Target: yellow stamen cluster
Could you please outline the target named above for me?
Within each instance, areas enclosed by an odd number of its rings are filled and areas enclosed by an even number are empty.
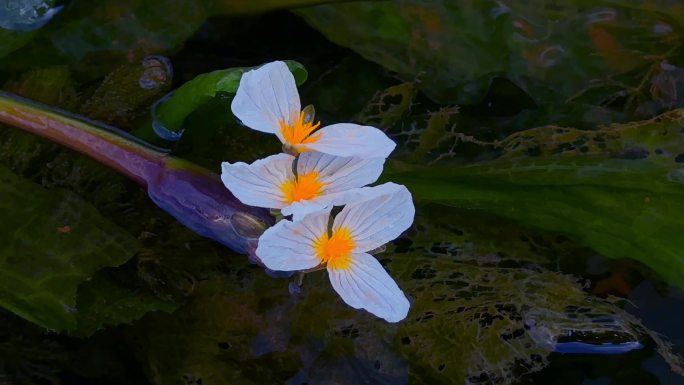
[[[314,246],[315,251],[322,264],[327,264],[327,266],[333,269],[347,269],[351,263],[351,255],[355,245],[351,232],[347,227],[341,227],[333,232],[331,236],[324,234],[315,241]]]
[[[280,131],[286,144],[292,145],[313,143],[317,141],[319,136],[318,134],[310,135],[320,126],[320,122],[314,124],[313,122],[308,119],[308,115],[303,110],[302,112],[293,114],[292,123],[284,121],[279,121]]]
[[[284,199],[285,203],[290,204],[300,201],[313,199],[321,195],[324,183],[320,181],[318,172],[313,171],[309,173],[296,176],[294,179],[286,181],[280,186]]]

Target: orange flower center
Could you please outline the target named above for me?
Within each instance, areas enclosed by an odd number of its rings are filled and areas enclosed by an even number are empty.
[[[324,183],[319,180],[319,173],[313,171],[309,173],[300,175],[294,179],[283,183],[280,188],[284,196],[285,203],[290,204],[304,200],[309,200],[320,196],[324,185]]]
[[[333,232],[332,236],[329,237],[327,233],[318,238],[314,243],[314,247],[317,255],[321,262],[327,264],[328,267],[335,269],[347,269],[351,262],[351,254],[354,248],[355,244],[349,229],[345,227],[342,227]]]
[[[320,122],[314,124],[312,121],[308,121],[305,113],[303,111],[298,114],[293,114],[292,124],[285,121],[280,121],[280,131],[286,143],[292,145],[313,143],[319,139],[317,134],[312,135],[310,134],[320,126]]]

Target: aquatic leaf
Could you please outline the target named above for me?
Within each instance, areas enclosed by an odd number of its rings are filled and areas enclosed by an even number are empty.
[[[649,68],[675,53],[672,47],[682,40],[678,35],[684,10],[676,0],[654,2],[622,0],[598,7],[593,3],[564,0],[550,4],[546,1],[496,0],[471,0],[455,2],[440,0],[402,0],[390,2],[357,2],[323,5],[297,10],[297,14],[335,43],[345,46],[397,73],[401,79],[416,82],[422,91],[438,102],[476,104],[484,95],[493,76],[505,77],[527,92],[539,104],[562,104],[570,98],[600,94],[599,99],[606,99],[622,92],[628,95],[649,91],[642,86],[642,78],[649,76]]]
[[[458,378],[467,384],[515,384],[520,377],[546,367],[550,351],[562,351],[565,343],[576,341],[572,336],[586,336],[584,342],[600,340],[612,349],[632,349],[658,335],[647,329],[633,316],[621,309],[614,299],[600,299],[587,294],[576,278],[549,270],[540,266],[557,264],[563,254],[576,260],[592,253],[554,235],[532,232],[507,221],[481,215],[475,217],[471,211],[428,205],[419,209],[420,214],[413,230],[379,257],[412,298],[412,310],[394,340],[395,346],[411,363],[412,383],[450,383],[451,379]],[[656,347],[674,369],[680,369],[681,359],[673,355],[667,343],[657,340]],[[597,347],[590,342],[583,345],[584,353],[597,353]]]
[[[248,0],[220,0],[215,1],[214,10],[217,14],[234,15],[256,13],[261,13],[281,9],[296,8],[316,5],[318,4],[339,2],[345,0],[262,0],[257,2]]]
[[[100,268],[108,266],[118,266],[130,258],[138,248],[136,239],[100,215],[97,210],[74,194],[64,190],[56,189],[47,190],[14,174],[4,167],[0,167],[0,210],[4,214],[0,238],[0,305],[20,316],[46,328],[58,330],[73,330],[77,327],[76,306],[76,294],[78,285],[90,278]]]
[[[130,323],[153,311],[171,312],[177,308],[173,301],[160,299],[143,287],[137,287],[133,285],[134,280],[129,279],[125,286],[119,283],[114,272],[100,271],[92,279],[80,285],[78,289],[77,306],[77,320],[78,324],[77,333],[81,336],[89,336],[97,331],[109,326],[113,326]]]
[[[684,217],[674,214],[684,210],[684,133],[681,128],[684,122],[684,110],[679,109],[647,121],[609,126],[593,131],[588,131],[550,126],[519,132],[498,143],[495,147],[504,154],[493,161],[462,165],[436,165],[429,167],[396,163],[386,178],[407,185],[419,201],[437,202],[471,211],[473,216],[492,215],[508,219],[537,230],[566,235],[610,258],[632,258],[641,261],[674,285],[684,288],[684,239],[678,235],[684,223]]]
[[[109,0],[95,3],[73,3],[62,12],[57,20],[32,40],[31,44],[15,52],[2,62],[2,67],[17,72],[37,64],[66,64],[78,71],[84,79],[94,80],[112,71],[121,65],[139,60],[149,55],[169,54],[179,49],[188,37],[194,34],[210,14],[210,2],[190,0],[177,1],[173,0],[128,0],[123,1]]]
[[[273,283],[278,281],[265,276],[261,271],[250,269],[241,259],[233,259],[229,265],[229,277],[222,277],[213,275],[198,282],[189,301],[171,317],[161,313],[150,314],[134,326],[130,333],[130,339],[136,341],[138,358],[144,365],[148,379],[153,384],[202,383],[237,383],[252,384],[280,382],[297,371],[296,351],[272,355],[264,360],[252,356],[251,347],[253,337],[272,327],[286,327],[268,319],[257,310],[261,302],[269,308],[286,299],[287,292],[281,289],[273,292]],[[261,276],[259,282],[263,284],[261,292],[252,290],[254,274]],[[279,371],[285,371],[285,375],[275,376]],[[230,269],[231,265],[241,266],[235,270]]]
[[[604,329],[611,329],[613,338],[604,342],[618,349],[623,343],[647,341],[651,333],[613,301],[596,298],[586,293],[576,278],[548,270],[540,265],[557,265],[559,255],[579,256],[592,254],[571,242],[525,230],[509,222],[478,217],[471,221],[466,211],[432,205],[420,208],[415,227],[377,256],[411,299],[412,307],[407,320],[392,326],[368,314],[347,307],[332,289],[324,272],[308,273],[301,288],[286,280],[275,280],[248,266],[240,259],[226,259],[220,271],[213,271],[196,285],[186,304],[173,314],[151,313],[132,326],[126,340],[135,342],[137,358],[142,362],[149,381],[154,384],[195,383],[281,383],[289,380],[293,383],[442,383],[495,384],[512,384],[525,374],[545,368],[550,353],[563,345],[557,338],[566,330],[597,338]],[[671,353],[666,343],[659,341],[658,348]],[[673,365],[678,364],[678,357],[671,356]]]
[[[174,91],[173,95],[159,104],[154,112],[154,121],[150,122],[136,131],[136,135],[151,140],[152,129],[166,139],[173,140],[179,140],[183,123],[186,117],[200,106],[210,101],[218,94],[225,94],[232,95],[236,92],[243,73],[255,67],[246,67],[242,68],[231,68],[203,74],[184,84]],[[299,63],[295,61],[286,61],[299,86],[306,81],[308,75],[306,69]]]

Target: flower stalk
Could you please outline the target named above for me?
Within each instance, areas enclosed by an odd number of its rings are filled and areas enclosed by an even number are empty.
[[[0,122],[21,129],[69,148],[92,158],[128,177],[147,190],[149,196],[157,205],[186,226],[200,235],[213,239],[240,253],[247,253],[258,262],[254,255],[257,239],[274,221],[267,210],[248,206],[241,203],[224,187],[219,177],[210,171],[186,161],[169,155],[162,149],[154,147],[127,133],[110,126],[88,120],[82,117],[5,92],[0,92]]]

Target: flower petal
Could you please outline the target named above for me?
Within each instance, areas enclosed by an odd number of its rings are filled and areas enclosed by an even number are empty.
[[[314,133],[312,136],[317,136],[317,140],[311,143],[300,145],[296,148],[316,151],[337,156],[350,157],[373,158],[387,158],[394,149],[396,145],[387,135],[377,128],[369,126],[364,126],[348,123],[341,123],[324,127]]]
[[[319,265],[320,261],[315,252],[314,243],[317,239],[327,232],[330,210],[324,210],[309,215],[296,222],[282,220],[272,227],[266,230],[259,239],[256,254],[267,267],[272,270],[284,271],[305,270]]]
[[[249,71],[243,74],[235,96],[231,105],[232,112],[244,125],[258,131],[269,133],[274,133],[280,137],[280,121],[291,123],[294,117],[298,117],[301,109],[300,101],[294,77],[284,62],[276,61],[264,65],[257,69]]]
[[[345,157],[335,156],[318,152],[306,152],[299,155],[297,166],[297,170],[299,175],[315,172],[319,174],[319,180],[324,183],[323,194],[329,194],[344,191],[351,189],[365,186],[376,181],[382,173],[385,160],[384,158],[371,158],[367,159],[356,157]]]
[[[241,162],[233,163],[223,162],[221,178],[224,184],[242,203],[252,206],[271,208],[281,208],[285,206],[283,193],[280,187],[285,181],[293,179],[292,165],[294,160],[293,156],[286,154],[277,154],[256,161],[251,164]]]
[[[282,215],[287,216],[292,215],[292,221],[298,221],[307,215],[328,208],[332,207],[328,199],[322,198],[318,199],[313,201],[298,201],[291,204],[282,208],[281,211]]]
[[[357,198],[346,205],[334,220],[333,229],[344,227],[350,230],[355,243],[355,252],[366,252],[381,246],[397,237],[411,225],[414,219],[415,210],[410,192],[404,186],[390,183],[373,187],[360,189],[353,192]]]
[[[379,317],[389,322],[398,322],[407,316],[410,304],[403,292],[375,258],[366,253],[352,254],[350,266],[344,269],[333,269],[328,267],[329,277],[334,289],[349,306],[358,309],[362,308]]]
[[[366,159],[354,157],[341,157],[315,152],[306,152],[299,155],[297,166],[298,175],[305,175],[313,172],[318,175],[318,179],[324,186],[319,197],[305,201],[296,202],[289,206],[284,207],[282,211],[284,215],[294,215],[293,219],[296,220],[302,216],[329,206],[334,202],[338,205],[347,203],[344,192],[353,190],[376,181],[382,172],[385,158],[372,158]]]

